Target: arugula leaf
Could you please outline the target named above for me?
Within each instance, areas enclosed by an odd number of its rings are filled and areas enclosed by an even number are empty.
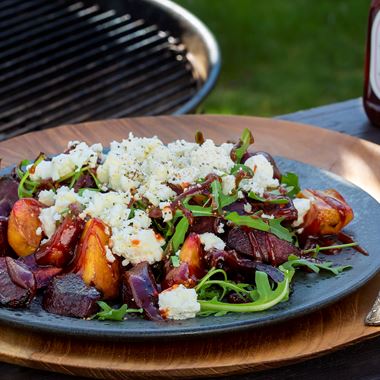
[[[248,197],[257,201],[258,201],[270,204],[285,204],[289,203],[289,200],[285,198],[272,199],[268,199],[261,197],[255,193],[253,192],[249,192],[248,195]]]
[[[303,250],[304,253],[317,253],[320,251],[335,249],[341,249],[353,247],[360,245],[356,242],[353,242],[351,243],[337,245],[325,246],[321,247],[318,245],[314,248]]]
[[[224,217],[225,219],[230,221],[237,225],[242,225],[250,227],[259,230],[269,232],[270,230],[270,226],[260,218],[253,218],[252,216],[248,216],[240,215],[236,212],[230,212]]]
[[[248,216],[240,215],[236,212],[231,212],[226,215],[225,219],[230,221],[237,225],[242,225],[250,227],[259,230],[272,233],[281,239],[291,242],[293,241],[293,234],[287,229],[281,225],[282,219],[267,219],[268,224],[260,218],[253,218],[252,216]]]
[[[325,270],[337,275],[347,269],[353,268],[349,265],[341,266],[333,266],[333,263],[328,261],[320,263],[316,262],[310,261],[304,258],[300,258],[295,255],[290,255],[287,262],[281,265],[285,268],[289,270],[291,266],[293,268],[305,266],[314,272],[319,273],[321,269]]]
[[[256,290],[255,294],[256,298],[253,302],[238,304],[234,304],[223,302],[215,298],[208,300],[198,300],[201,306],[201,314],[205,313],[217,315],[218,313],[237,312],[243,313],[252,312],[256,312],[266,310],[287,299],[289,295],[290,287],[290,283],[294,274],[294,270],[292,267],[291,270],[283,269],[284,275],[284,280],[277,285],[275,289],[272,289],[269,280],[268,276],[265,272],[256,271],[255,276]]]
[[[144,309],[129,309],[127,304],[123,304],[119,309],[115,309],[109,306],[106,302],[101,301],[97,301],[98,304],[102,310],[90,318],[92,319],[107,320],[122,321],[127,313],[142,313]]]
[[[254,176],[254,173],[252,169],[247,166],[243,164],[235,164],[231,170],[230,174],[235,174],[239,171],[241,170],[248,174],[252,176]]]
[[[299,183],[299,179],[297,175],[295,173],[291,172],[286,172],[288,173],[283,174],[281,178],[281,184],[286,185],[287,188],[287,192],[289,197],[293,198],[298,194],[301,189]]]
[[[246,152],[249,146],[254,143],[254,139],[251,132],[248,128],[245,128],[240,138],[240,146],[234,150],[234,154],[236,158],[236,162],[239,163]]]
[[[268,221],[270,228],[270,232],[277,236],[277,237],[281,239],[292,243],[293,241],[293,233],[291,232],[286,228],[281,225],[283,218],[279,218],[281,219],[268,219]]]
[[[189,221],[186,217],[182,217],[178,223],[175,228],[175,232],[171,240],[172,248],[174,252],[177,252],[180,246],[184,241],[189,225]]]

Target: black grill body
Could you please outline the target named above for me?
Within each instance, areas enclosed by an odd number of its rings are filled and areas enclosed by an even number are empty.
[[[83,0],[1,0],[0,5],[0,140],[29,131],[47,128],[66,123],[78,123],[84,121],[142,115],[181,114],[193,111],[213,87],[220,70],[219,50],[214,38],[201,22],[182,8],[167,0]]]

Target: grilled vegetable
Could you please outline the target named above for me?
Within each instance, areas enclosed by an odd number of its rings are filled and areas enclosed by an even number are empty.
[[[158,291],[156,282],[147,262],[141,262],[126,272],[123,277],[123,289],[122,293],[123,297],[123,302],[130,307],[137,308],[142,308],[146,317],[151,320],[163,320],[158,309]]]
[[[35,252],[40,243],[42,235],[37,233],[37,229],[42,226],[39,217],[40,211],[42,204],[36,200],[31,198],[25,198],[17,201],[14,205],[10,214],[8,224],[7,235],[9,244],[18,256],[26,256]]]
[[[67,316],[81,318],[86,318],[91,316],[97,312],[99,307],[97,303],[101,298],[101,294],[93,287],[87,286],[79,275],[73,274],[69,274],[62,276],[58,276],[53,279],[45,291],[42,304],[45,310],[51,313]]]
[[[10,257],[0,257],[0,304],[8,307],[19,308],[28,306],[34,297],[36,292],[36,282],[33,274],[26,266]]]
[[[353,218],[353,211],[340,194],[336,190],[330,189],[324,191],[307,189],[301,191],[298,195],[299,198],[305,198],[311,200],[311,207],[304,219],[302,235],[307,236],[311,235],[312,236],[335,234],[339,233]]]
[[[114,258],[112,263],[108,261],[106,249],[108,249],[110,232],[107,226],[99,219],[94,218],[88,221],[85,226],[83,233],[76,251],[76,256],[71,272],[80,274],[86,284],[94,287],[102,293],[104,299],[113,299],[118,297],[121,278],[120,265],[118,258]]]
[[[69,215],[63,221],[49,241],[39,247],[35,254],[36,260],[39,265],[50,265],[61,268],[68,264],[74,258],[74,251],[84,226],[84,222],[82,219],[73,217],[74,216]]]

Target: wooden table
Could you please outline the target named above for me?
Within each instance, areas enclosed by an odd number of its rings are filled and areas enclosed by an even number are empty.
[[[376,338],[330,354],[298,364],[253,374],[249,374],[232,377],[238,380],[265,379],[308,379],[308,380],[325,378],[360,379],[364,378],[368,380],[380,379],[380,338]],[[314,125],[363,138],[371,141],[380,144],[380,130],[371,126],[368,122],[362,108],[360,98],[339,103],[286,115],[278,116],[279,119],[289,120]],[[35,370],[7,364],[0,364],[1,379],[8,379],[17,380],[21,379],[68,380],[73,378],[69,376]],[[220,380],[233,378],[230,377],[219,378]]]

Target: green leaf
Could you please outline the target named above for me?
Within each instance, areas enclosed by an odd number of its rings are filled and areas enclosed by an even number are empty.
[[[293,241],[293,233],[291,232],[286,228],[281,225],[281,223],[283,219],[281,218],[279,219],[268,219],[268,221],[270,228],[270,232],[274,234],[276,236],[281,239],[292,243]]]
[[[234,153],[236,157],[236,162],[239,164],[243,156],[247,151],[248,148],[254,141],[251,131],[247,127],[243,132],[240,139],[240,145],[239,147],[235,149]]]
[[[174,255],[170,257],[171,263],[173,267],[179,267],[180,265],[180,260],[178,256]]]
[[[290,283],[294,274],[294,269],[291,268],[291,270],[285,269],[282,270],[284,274],[284,279],[282,282],[278,283],[275,289],[271,289],[271,288],[267,274],[256,270],[255,279],[257,290],[256,294],[258,298],[252,302],[239,304],[232,304],[221,301],[215,298],[211,300],[198,300],[201,306],[201,313],[206,313],[215,315],[219,313],[236,312],[242,313],[255,312],[266,310],[287,299],[289,295]]]
[[[353,268],[349,265],[341,266],[336,266],[331,262],[327,261],[321,263],[310,261],[304,258],[300,258],[295,255],[290,255],[287,262],[281,265],[288,270],[290,267],[294,268],[302,266],[305,266],[314,272],[318,274],[321,269],[332,273],[335,275],[337,275],[347,269]]]
[[[321,251],[335,249],[341,249],[354,247],[360,245],[356,242],[351,242],[353,243],[349,243],[337,245],[325,246],[321,247],[318,245],[314,248],[309,249],[302,251],[305,253],[317,253]]]
[[[235,164],[233,168],[231,170],[230,174],[235,174],[241,170],[248,174],[252,176],[254,176],[254,173],[252,169],[247,166],[243,164]]]
[[[177,252],[180,246],[184,241],[189,225],[188,219],[186,217],[182,217],[176,226],[174,235],[173,236],[171,240],[173,252]]]
[[[281,184],[286,185],[287,191],[289,197],[294,198],[299,192],[301,190],[299,184],[299,180],[298,176],[294,173],[292,172],[288,172],[284,174],[283,174],[281,178]]]
[[[102,301],[97,301],[98,304],[102,310],[90,318],[92,319],[107,320],[122,321],[127,313],[142,313],[144,309],[129,309],[127,304],[123,304],[119,309],[115,309],[111,307],[106,303]]]
[[[195,205],[190,205],[187,203],[183,202],[184,207],[190,211],[191,211],[194,217],[207,216],[213,216],[214,214],[212,207],[206,207]]]
[[[240,215],[236,212],[230,212],[232,213],[227,213],[227,214],[224,218],[229,221],[237,225],[242,225],[250,227],[259,230],[269,232],[270,230],[270,226],[260,218],[249,216]]]
[[[289,203],[289,200],[285,198],[269,199],[261,197],[255,193],[253,192],[249,192],[248,195],[248,197],[257,201],[262,202],[269,204],[285,204]]]

